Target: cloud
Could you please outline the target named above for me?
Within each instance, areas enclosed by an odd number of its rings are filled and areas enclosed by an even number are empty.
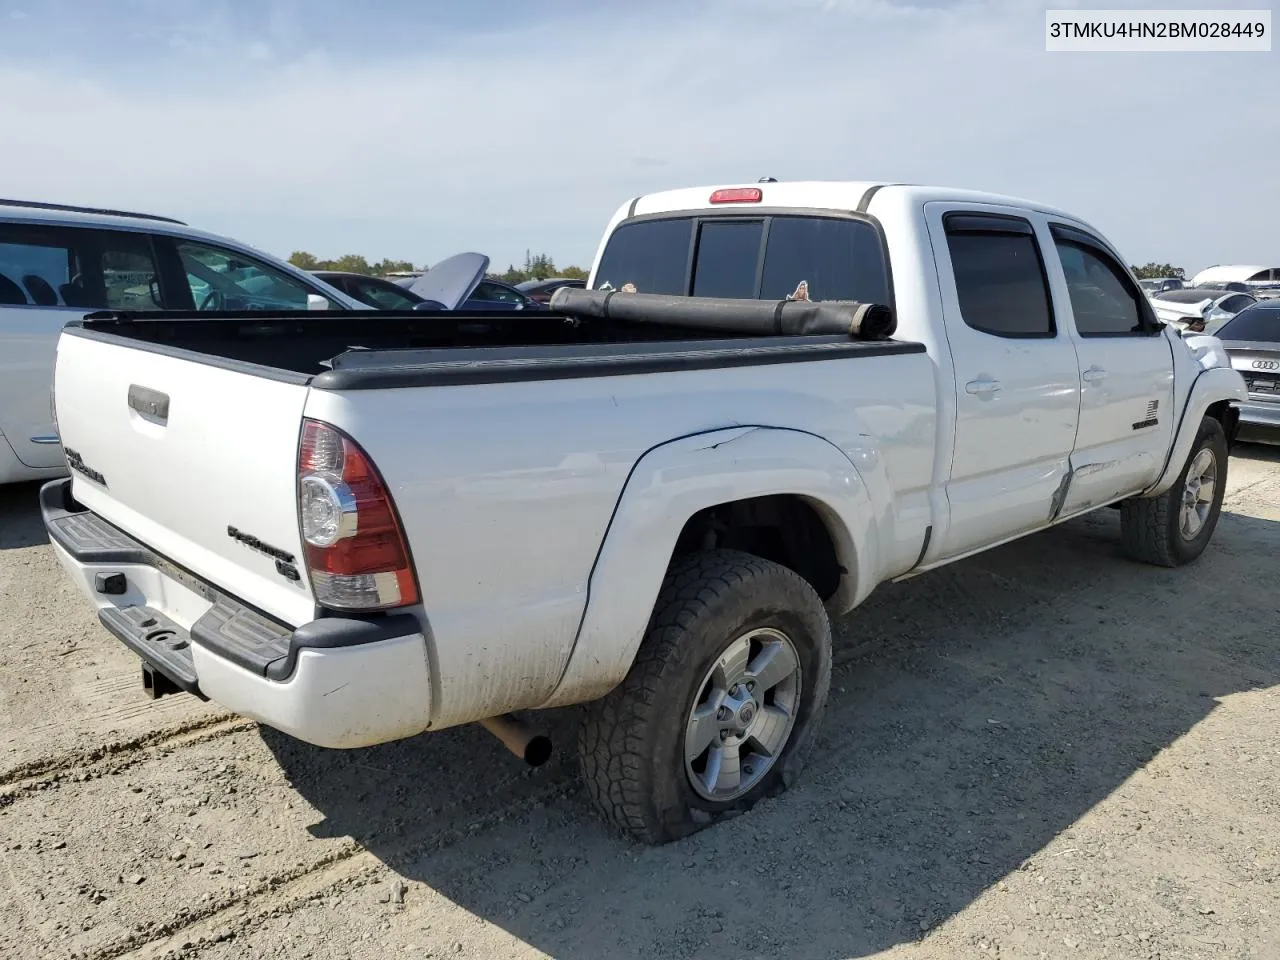
[[[301,247],[332,255],[350,250],[433,262],[461,249],[484,249],[498,263],[523,260],[525,248],[545,249],[562,262],[588,260],[612,210],[638,193],[679,186],[759,179],[888,179],[949,184],[1035,197],[1077,211],[1109,234],[1132,259],[1186,263],[1280,258],[1269,216],[1280,196],[1269,159],[1280,149],[1280,131],[1268,112],[1278,73],[1266,55],[1046,54],[1043,6],[993,0],[937,8],[869,0],[721,0],[690,9],[659,7],[623,14],[599,7],[570,21],[505,20],[481,34],[435,30],[404,7],[394,24],[383,19],[381,48],[353,50],[340,21],[327,36],[307,32],[286,8],[267,18],[269,39],[252,36],[225,16],[181,30],[185,49],[167,58],[158,46],[134,74],[85,57],[59,64],[7,56],[0,63],[0,89],[22,93],[0,99],[0,128],[6,129],[6,188],[12,195],[137,207],[180,216],[283,253]]]

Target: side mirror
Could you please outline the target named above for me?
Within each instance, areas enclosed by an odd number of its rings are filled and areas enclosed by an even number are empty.
[[[329,309],[330,303],[328,298],[318,294],[311,293],[307,295],[307,310],[311,311],[316,310],[324,311]]]
[[[414,305],[413,310],[417,312],[448,311],[446,305],[438,301],[432,300],[424,300]]]

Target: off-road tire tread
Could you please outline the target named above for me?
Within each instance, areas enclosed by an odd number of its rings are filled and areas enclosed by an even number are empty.
[[[660,688],[683,677],[692,651],[685,632],[717,599],[740,590],[757,577],[789,577],[821,605],[810,584],[790,569],[746,552],[718,549],[692,554],[673,563],[663,582],[646,634],[631,668],[624,680],[606,696],[588,704],[579,731],[578,749],[585,788],[601,812],[615,828],[647,844],[659,844],[673,838],[670,825],[660,822],[652,805],[652,785],[644,773],[654,745],[649,742],[651,713]],[[819,724],[830,682],[830,657],[823,659],[821,675],[805,681],[818,696],[811,726]]]
[[[1173,546],[1180,504],[1180,497],[1187,470],[1198,451],[1204,446],[1207,438],[1217,433],[1221,439],[1220,452],[1227,450],[1225,433],[1219,421],[1207,416],[1202,419],[1195,440],[1177,480],[1169,490],[1156,497],[1129,499],[1121,503],[1121,533],[1123,550],[1131,558],[1145,563],[1172,568],[1186,562],[1178,556]],[[1225,457],[1219,461],[1219,484],[1225,487],[1228,464]]]

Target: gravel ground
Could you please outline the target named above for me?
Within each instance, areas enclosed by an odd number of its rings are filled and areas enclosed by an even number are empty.
[[[797,788],[722,826],[666,848],[643,848],[610,836],[588,806],[566,749],[544,768],[528,771],[478,728],[458,729],[368,750],[326,753],[187,697],[146,700],[133,656],[104,632],[60,572],[34,510],[34,487],[0,489],[0,880],[0,958],[144,958],[374,960],[403,957],[747,958],[1280,958],[1280,593],[1280,449],[1246,445],[1232,459],[1225,511],[1211,550],[1193,567],[1169,572],[1118,558],[1118,516],[1110,510],[906,583],[885,586],[839,627],[832,700],[813,762]],[[546,717],[558,743],[568,746],[575,713],[561,710]]]

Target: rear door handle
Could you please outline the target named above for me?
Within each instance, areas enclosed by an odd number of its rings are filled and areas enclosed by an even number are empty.
[[[970,381],[966,384],[966,391],[971,394],[983,397],[988,397],[998,392],[1001,388],[999,381],[984,378]]]
[[[1107,373],[1105,369],[1097,366],[1091,366],[1082,372],[1082,378],[1085,382],[1090,383],[1098,382],[1106,377]]]

